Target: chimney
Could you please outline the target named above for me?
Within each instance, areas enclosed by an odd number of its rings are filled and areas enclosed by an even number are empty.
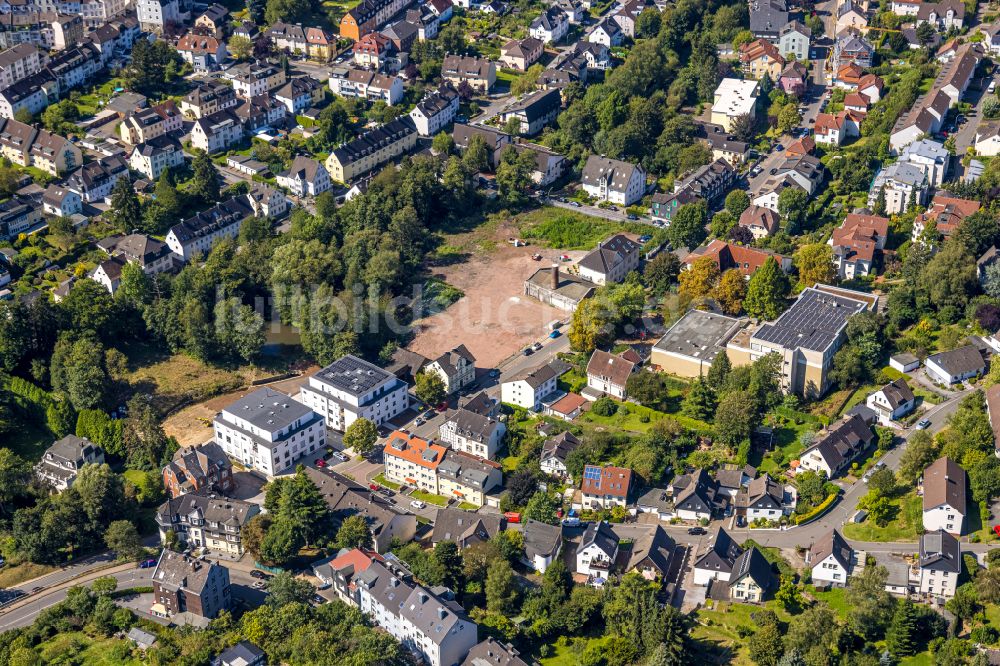
[[[422,591],[419,595],[419,597],[421,604],[427,603],[429,597],[427,593]]]
[[[438,616],[440,620],[444,620],[447,616],[447,614],[446,610],[442,607],[438,607],[437,612],[438,610]]]
[[[553,291],[558,289],[559,281],[559,266],[557,262],[552,265],[552,272],[551,270],[552,279],[551,288]]]

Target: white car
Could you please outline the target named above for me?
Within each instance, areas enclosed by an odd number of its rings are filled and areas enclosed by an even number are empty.
[[[410,506],[413,508],[418,509],[422,509],[426,507],[426,504],[422,501],[418,500],[414,500],[410,502]]]

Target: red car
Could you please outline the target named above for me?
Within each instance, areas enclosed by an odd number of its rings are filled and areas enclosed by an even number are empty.
[[[378,491],[379,490],[379,486],[377,484],[371,483],[369,486],[370,490],[374,491]]]
[[[517,512],[505,512],[504,516],[507,521],[511,523],[521,523],[521,514]]]
[[[325,467],[327,463],[324,459],[320,458],[315,460],[315,465],[320,468],[321,468]]]

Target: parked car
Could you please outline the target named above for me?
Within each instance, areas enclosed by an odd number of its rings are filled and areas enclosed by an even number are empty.
[[[532,348],[531,347],[527,347],[522,352],[524,356],[529,356],[533,354],[534,352]]]
[[[632,221],[636,221],[640,218],[637,215],[633,214],[629,214],[627,217],[628,220]]]
[[[316,594],[314,594],[312,598],[313,603],[318,605],[326,603],[326,599],[320,595]]]
[[[571,201],[570,204],[571,206],[579,208],[580,207],[582,207],[582,204],[579,202],[575,201]]]
[[[255,589],[263,589],[266,587],[266,583],[263,581],[259,580],[252,582],[252,587]]]
[[[349,459],[346,455],[339,451],[335,451],[330,454],[330,457],[335,459],[341,462],[345,462]]]
[[[316,467],[322,468],[326,466],[326,461],[321,458],[317,458],[315,462]]]
[[[257,569],[255,569],[250,571],[250,576],[256,579],[262,579],[260,580],[266,579],[269,577],[267,573]]]
[[[922,419],[917,423],[916,427],[918,430],[922,430],[926,429],[931,425],[931,421],[928,419]]]
[[[505,512],[504,515],[505,519],[510,523],[521,523],[521,514],[517,512]]]
[[[374,483],[370,483],[369,485],[369,489],[377,492],[380,490],[380,486]]]
[[[533,351],[538,351],[542,349],[542,344],[539,342],[535,342],[532,346]]]
[[[578,527],[582,524],[579,518],[574,516],[570,516],[562,520],[562,525],[566,527]]]
[[[138,568],[142,569],[151,568],[156,566],[157,560],[152,558],[143,561],[139,563]]]
[[[550,339],[554,339],[560,337],[561,333],[559,330],[555,330],[551,332],[548,336]]]
[[[690,535],[703,535],[707,534],[707,530],[702,527],[693,527],[688,529],[687,533]]]
[[[422,501],[418,500],[414,500],[410,502],[410,506],[413,508],[418,509],[422,509],[426,507],[426,504]]]
[[[379,487],[378,492],[388,498],[394,497],[395,492],[388,488],[383,488]]]

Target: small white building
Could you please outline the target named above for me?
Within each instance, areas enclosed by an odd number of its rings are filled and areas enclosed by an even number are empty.
[[[276,179],[278,185],[287,189],[296,196],[303,197],[314,197],[328,190],[333,186],[330,176],[323,164],[311,158],[299,155],[295,157],[288,170],[277,175]]]
[[[495,457],[506,433],[506,425],[496,419],[465,409],[459,409],[449,415],[439,430],[440,442],[449,444],[453,448],[482,458],[491,459]]]
[[[949,599],[954,597],[962,567],[961,549],[958,539],[942,529],[922,534],[919,543],[920,594],[928,597]]]
[[[812,546],[807,555],[807,565],[810,569],[814,584],[828,583],[835,586],[841,587],[845,586],[853,567],[854,551],[837,530],[833,529],[818,539]]]
[[[923,506],[923,528],[928,531],[943,530],[948,533],[959,536],[963,534],[967,512],[967,496],[968,478],[964,469],[956,462],[947,457],[941,457],[925,469],[922,482],[923,492],[922,502]]]
[[[630,272],[638,269],[642,253],[640,244],[625,234],[617,234],[609,239],[599,242],[597,247],[581,259],[578,263],[579,276],[598,285],[621,283]]]
[[[75,435],[69,435],[53,443],[44,453],[41,460],[35,467],[35,473],[38,478],[59,492],[66,490],[73,484],[79,471],[87,464],[103,464],[105,460],[103,450],[89,440]]]
[[[967,345],[957,349],[932,355],[925,359],[925,371],[933,380],[948,385],[981,375],[987,371],[988,367],[979,349],[972,345]]]
[[[425,367],[424,371],[437,374],[443,381],[448,395],[454,394],[475,381],[475,358],[463,343],[433,360]]]
[[[921,364],[920,359],[915,355],[908,352],[895,354],[890,357],[889,366],[901,372],[907,373],[919,368]]]
[[[541,411],[543,401],[556,390],[558,375],[550,365],[546,364],[541,366],[525,371],[501,384],[501,402],[511,404],[536,411]]]
[[[713,580],[729,581],[735,564],[743,551],[727,532],[721,526],[709,544],[708,550],[699,556],[694,565],[694,584],[702,586],[707,585]]]
[[[543,473],[548,474],[566,480],[568,484],[572,485],[573,481],[566,466],[566,459],[570,453],[581,445],[581,441],[570,432],[566,431],[547,440],[543,444],[540,458],[540,467]]]
[[[438,90],[424,97],[410,112],[410,117],[413,121],[420,136],[433,136],[444,130],[454,120],[459,108],[460,98],[459,93],[449,86],[443,86]]]
[[[634,363],[621,357],[602,350],[595,350],[587,366],[587,385],[590,390],[585,397],[597,396],[604,394],[622,400],[626,399],[627,392],[626,387],[627,381],[635,369]]]
[[[627,206],[639,201],[645,193],[646,173],[641,166],[622,161],[590,154],[582,173],[582,186],[587,195],[599,201],[606,201],[617,204]]]
[[[882,425],[887,426],[913,411],[916,406],[916,399],[912,391],[904,379],[901,378],[893,381],[867,396],[866,405],[876,412],[878,422]]]
[[[745,116],[753,116],[756,112],[756,104],[759,85],[758,81],[745,81],[740,79],[724,78],[714,92],[714,99],[711,112],[711,122],[723,127],[726,132],[732,131],[735,119]]]

